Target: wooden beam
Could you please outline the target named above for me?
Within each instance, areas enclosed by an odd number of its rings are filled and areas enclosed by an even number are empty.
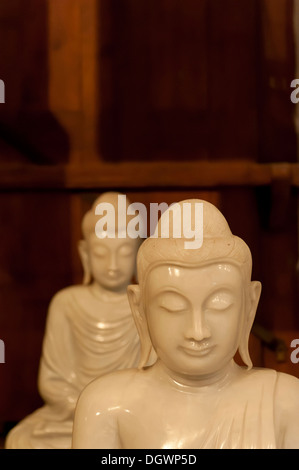
[[[182,188],[210,188],[230,186],[258,186],[269,185],[279,178],[289,178],[290,185],[299,187],[299,164],[284,163],[266,164],[260,164],[248,161],[194,162],[131,162],[110,164],[106,163],[100,163],[86,166],[82,165],[49,166],[27,165],[0,165],[0,190],[17,190],[29,189],[33,190],[70,189],[74,190],[119,188],[124,189],[138,189],[154,188],[159,189]]]

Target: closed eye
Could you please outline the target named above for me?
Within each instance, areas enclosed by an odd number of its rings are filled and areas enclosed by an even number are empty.
[[[228,291],[222,290],[221,291],[217,291],[210,295],[206,301],[205,304],[205,308],[209,310],[215,310],[224,311],[231,307],[234,303],[234,299],[232,293]]]
[[[119,249],[118,251],[119,255],[124,256],[131,256],[133,253],[133,248],[129,245],[122,245]]]
[[[162,305],[160,305],[160,308],[167,312],[172,313],[177,313],[181,312],[186,311],[186,308],[182,307],[184,308],[174,307],[169,307]]]
[[[97,247],[97,248],[93,250],[93,255],[100,258],[103,257],[107,256],[108,252],[109,251],[105,248],[103,248]]]
[[[188,310],[189,308],[189,303],[187,299],[185,297],[178,293],[173,291],[168,291],[159,295],[158,302],[159,307],[165,311],[171,313],[176,313]]]

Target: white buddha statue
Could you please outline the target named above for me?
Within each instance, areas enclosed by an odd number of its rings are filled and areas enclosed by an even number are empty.
[[[127,286],[132,280],[136,266],[136,255],[141,239],[123,238],[99,238],[95,231],[95,226],[100,217],[94,214],[96,206],[101,203],[111,203],[115,209],[116,227],[120,233],[127,228],[117,226],[117,220],[124,220],[126,224],[129,219],[127,215],[118,218],[118,193],[105,193],[97,199],[82,221],[82,228],[84,239],[79,242],[79,250],[84,269],[84,284],[66,288],[56,294],[50,303],[43,345],[38,381],[39,392],[46,404],[27,417],[11,430],[6,439],[5,448],[70,448],[74,411],[77,399],[82,389],[94,378],[115,370],[137,366],[139,359],[139,339],[134,320],[131,313],[127,295]]]
[[[250,250],[243,240],[233,235],[224,217],[216,207],[206,201],[190,200],[178,204],[179,209],[187,202],[194,210],[195,204],[203,204],[203,244],[195,249],[186,249],[186,239],[174,237],[164,238],[156,233],[141,245],[137,258],[138,285],[128,286],[129,299],[141,340],[142,355],[138,368],[114,372],[93,381],[81,393],[76,407],[73,436],[73,448],[116,449],[250,449],[299,448],[299,379],[273,370],[253,367],[248,350],[248,340],[260,297],[261,283],[251,280],[252,263]],[[152,366],[145,366],[153,347],[157,355],[157,360]],[[238,349],[245,366],[237,365],[234,358]]]

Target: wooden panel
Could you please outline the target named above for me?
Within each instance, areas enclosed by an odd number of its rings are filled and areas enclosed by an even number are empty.
[[[51,163],[67,161],[69,148],[68,137],[65,131],[50,112],[48,104],[48,86],[50,80],[48,66],[48,2],[36,0],[20,1],[2,0],[0,14],[0,25],[1,61],[0,74],[6,85],[6,103],[0,107],[0,139],[2,152],[1,159],[21,161],[25,160],[36,163]]]
[[[5,342],[6,362],[0,365],[0,381],[2,385],[0,392],[0,413],[1,421],[15,421],[31,411],[41,402],[37,392],[37,373],[48,303],[55,292],[72,282],[70,259],[70,229],[69,198],[65,195],[49,193],[45,194],[20,193],[6,194],[1,193],[0,198],[1,241],[0,254],[0,302],[1,306],[0,321],[0,338]]]
[[[99,100],[96,95],[98,87],[97,72],[97,0],[67,0],[63,2],[54,0],[29,0],[25,2],[18,0],[2,0],[0,12],[0,43],[6,46],[1,48],[1,57],[0,74],[6,85],[6,103],[0,107],[0,159],[8,161],[26,161],[42,164],[65,163],[69,161],[79,161],[96,158],[96,135]]]
[[[10,159],[21,161],[25,159],[40,163],[85,162],[111,158],[115,160],[184,159],[246,159],[266,161],[295,161],[295,134],[292,123],[294,109],[289,98],[289,85],[294,76],[294,53],[292,33],[292,0],[271,1],[233,0],[187,0],[183,3],[171,0],[156,1],[111,0],[38,1],[3,0],[0,12],[0,42],[7,46],[1,50],[1,78],[6,81],[7,102],[0,110],[0,143]]]
[[[65,131],[68,137],[68,143],[67,160],[72,159],[78,160],[84,141],[84,134],[78,131],[83,128],[82,101],[82,92],[81,69],[82,65],[81,50],[81,38],[80,31],[81,21],[80,0],[66,0],[63,2],[55,0],[48,1],[48,72],[50,77],[48,86],[49,104],[49,109]]]
[[[161,162],[128,162],[111,164],[105,163],[90,165],[43,166],[23,165],[1,165],[0,170],[0,189],[58,189],[127,188],[174,188],[242,186],[256,186],[271,185],[280,180],[285,181],[289,188],[299,185],[299,164],[257,164],[249,161],[195,162]]]
[[[49,9],[48,17],[49,29],[48,49],[49,59],[49,109],[66,132],[69,138],[68,160],[72,162],[91,161],[97,159],[96,150],[97,138],[96,134],[100,100],[98,89],[98,51],[97,31],[98,27],[97,18],[97,0],[67,0],[63,2],[59,0],[48,1]]]
[[[103,0],[100,21],[100,41],[105,67],[101,72],[103,77],[101,95],[110,97],[102,102],[99,140],[100,152],[105,159],[124,160],[172,159],[235,158],[256,158],[257,144],[256,112],[257,108],[256,81],[256,3],[251,0],[228,0],[224,1],[190,0],[183,2],[170,0],[146,1],[122,0],[114,3]],[[105,26],[107,20],[109,27]]]
[[[259,151],[260,161],[268,162],[273,161],[297,161],[297,146],[294,119],[295,106],[291,101],[290,97],[292,89],[290,87],[291,82],[295,77],[295,62],[293,18],[293,0],[260,0],[259,4],[260,30],[260,54],[259,71],[260,75],[259,86]]]

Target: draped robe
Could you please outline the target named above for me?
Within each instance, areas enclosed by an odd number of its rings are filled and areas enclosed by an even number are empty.
[[[113,297],[106,298],[99,290],[97,294],[87,286],[72,286],[61,291],[52,299],[49,309],[38,378],[40,394],[46,404],[28,416],[9,432],[6,442],[6,448],[70,448],[74,411],[79,394],[87,384],[95,378],[119,369],[136,367],[139,359],[139,339],[126,294],[122,295],[116,293]]]

